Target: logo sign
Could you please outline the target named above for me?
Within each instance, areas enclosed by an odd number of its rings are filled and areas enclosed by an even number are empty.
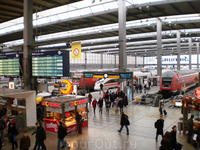
[[[67,86],[66,90],[62,90],[64,89],[60,88],[61,93],[65,95],[67,95],[71,93],[73,89],[73,87],[72,83],[68,80],[62,80],[62,82],[67,84]]]
[[[78,101],[77,101],[70,103],[70,106],[77,106],[78,104],[82,104],[87,102],[87,99],[84,100]]]
[[[46,131],[54,133],[57,133],[58,131],[58,124],[55,122],[45,121],[45,125],[46,129],[45,127]]]
[[[53,103],[46,101],[47,102],[42,102],[42,106],[43,105],[47,107],[56,107],[60,108],[61,106],[61,104]]]
[[[196,88],[194,92],[195,96],[199,99],[200,99],[200,87],[198,88]]]
[[[81,43],[80,42],[78,43],[72,43],[72,59],[81,59]]]

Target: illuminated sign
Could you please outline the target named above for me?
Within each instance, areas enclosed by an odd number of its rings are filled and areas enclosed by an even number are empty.
[[[120,79],[131,79],[131,74],[129,73],[120,73]]]
[[[196,88],[194,92],[195,96],[199,99],[200,99],[200,88]]]
[[[49,107],[59,107],[60,109],[61,105],[62,104],[53,103],[46,101],[47,102],[42,102],[42,105]]]
[[[60,88],[61,93],[65,95],[67,95],[71,93],[73,89],[73,87],[72,83],[68,80],[62,80],[62,82],[67,84],[67,86],[66,90],[62,90],[64,89]]]
[[[87,101],[87,99],[84,99],[86,100],[77,101],[70,103],[70,106],[76,106],[80,104],[86,103]]]

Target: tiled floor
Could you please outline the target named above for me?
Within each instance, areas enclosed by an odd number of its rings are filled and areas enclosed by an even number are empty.
[[[154,122],[158,119],[159,115],[158,109],[157,107],[143,106],[131,104],[123,110],[128,114],[130,122],[129,131],[130,129],[130,134],[126,136],[126,129],[124,128],[121,133],[116,132],[120,127],[120,115],[114,113],[113,108],[108,115],[105,111],[105,108],[103,108],[103,115],[99,114],[98,107],[94,116],[92,106],[89,106],[89,127],[84,129],[82,134],[80,135],[76,133],[71,134],[65,137],[65,141],[68,141],[71,147],[71,150],[159,150],[161,138],[159,135],[158,142],[155,141],[155,137],[156,131],[154,127]],[[174,125],[177,125],[177,119],[181,116],[180,109],[171,109],[167,109],[168,114],[165,118],[164,131],[171,131],[171,127]],[[47,133],[47,138],[45,141],[46,146],[48,150],[57,150],[57,135]],[[191,145],[186,143],[186,136],[178,133],[177,136],[179,142],[184,145],[182,149],[185,150],[195,150]],[[11,150],[11,143],[9,143],[5,137],[5,146],[3,146],[3,150]],[[31,149],[33,148],[35,140],[35,136],[31,136],[32,131],[29,131],[28,134],[31,139]],[[94,93],[92,97],[99,97],[99,93]],[[19,134],[17,138],[18,138],[18,143],[22,134]]]

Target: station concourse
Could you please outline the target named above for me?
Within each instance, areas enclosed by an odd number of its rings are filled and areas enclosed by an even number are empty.
[[[186,70],[194,69],[199,71],[199,52],[200,30],[199,26],[200,18],[200,0],[85,0],[0,0],[0,74],[1,78],[0,83],[1,87],[16,89],[20,88],[27,91],[32,90],[37,94],[39,88],[48,89],[48,83],[63,79],[67,79],[72,80],[74,74],[92,70],[105,72],[114,71],[139,73],[150,72],[151,77],[135,75],[135,81],[145,83],[152,78],[160,79],[165,69]],[[83,129],[83,134],[72,133],[65,137],[72,149],[82,150],[83,149],[91,150],[102,149],[130,150],[134,149],[139,150],[159,150],[161,139],[160,136],[157,143],[155,140],[156,131],[154,127],[154,122],[160,117],[158,107],[152,107],[149,105],[139,105],[132,101],[143,95],[134,92],[134,96],[130,99],[128,107],[124,108],[124,112],[129,116],[130,124],[129,128],[130,132],[128,136],[124,130],[120,133],[117,132],[120,126],[120,114],[115,114],[114,108],[111,108],[109,114],[105,112],[105,105],[103,108],[103,115],[99,114],[97,109],[94,116],[92,107],[88,104],[88,128]],[[6,109],[10,112],[18,110],[17,113],[25,116],[31,112],[25,113],[27,110],[23,97],[8,97],[10,98],[1,97],[1,110]],[[172,126],[177,124],[182,116],[180,108],[167,108],[168,115],[164,117],[164,133],[171,130]],[[47,133],[47,138],[45,142],[48,150],[55,150],[57,147],[57,134]],[[177,138],[179,143],[183,144],[183,150],[191,150],[195,149],[192,145],[187,143],[187,136],[177,132]],[[35,136],[31,136],[35,122],[33,120],[29,125],[24,118],[23,126],[28,126],[26,128],[31,139],[31,145],[30,149],[32,149],[35,142]],[[159,84],[149,90],[153,94],[160,90]],[[5,137],[5,144],[2,149],[10,149],[11,145]],[[92,92],[93,98],[99,99],[100,96],[98,91]],[[56,111],[61,112],[60,104],[53,105],[59,107]],[[18,142],[23,133],[20,133],[17,138]],[[32,113],[34,120],[36,120],[36,114]],[[196,116],[200,116],[198,112],[195,112]],[[62,118],[66,117],[63,112]],[[112,92],[118,89],[111,89]],[[180,84],[180,80],[175,81]],[[184,88],[184,82],[181,82]],[[27,100],[29,95],[26,95]],[[20,125],[17,126],[22,129]],[[23,104],[23,106],[17,106]]]

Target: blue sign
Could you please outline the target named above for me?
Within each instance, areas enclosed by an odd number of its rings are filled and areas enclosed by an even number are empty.
[[[128,102],[130,99],[130,89],[131,88],[127,87],[127,94]]]
[[[131,74],[129,73],[120,73],[120,79],[131,79]]]

